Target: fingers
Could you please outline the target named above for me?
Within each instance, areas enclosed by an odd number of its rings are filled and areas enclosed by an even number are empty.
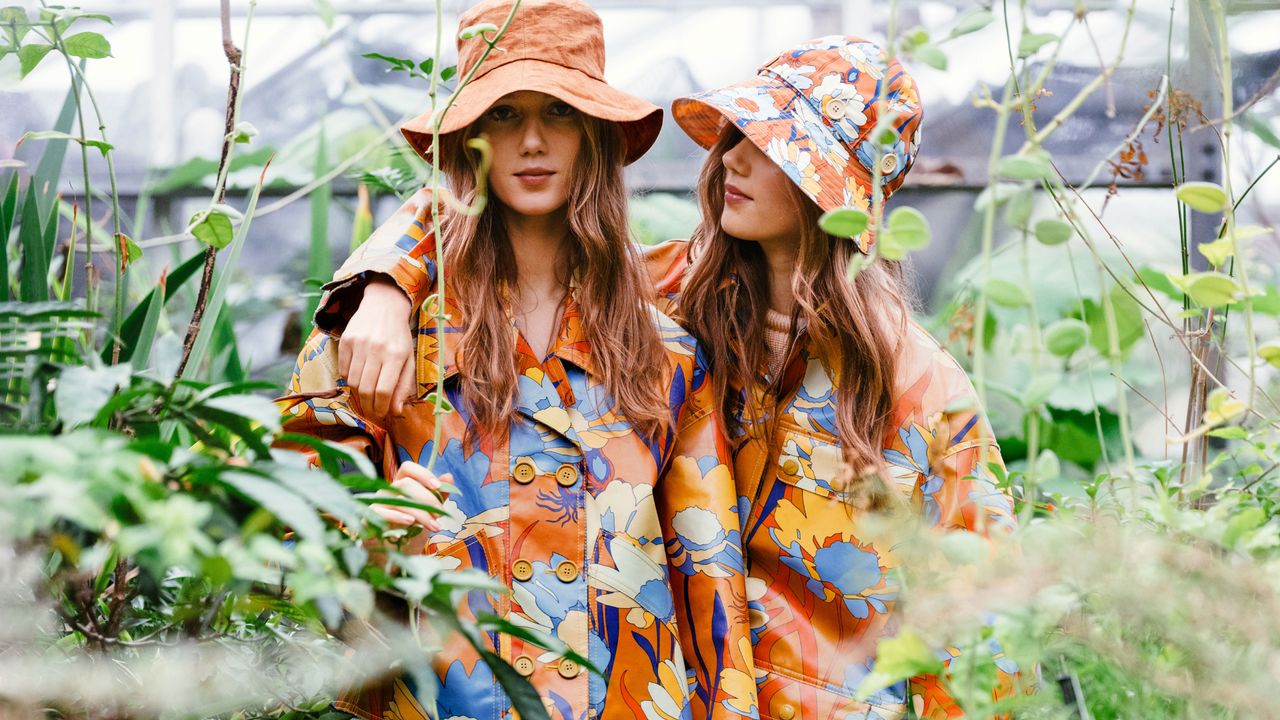
[[[361,408],[370,413],[369,417],[373,420],[379,420],[384,416],[373,413],[375,400],[374,393],[376,389],[378,377],[382,364],[373,359],[363,357],[363,362],[358,358],[353,364],[360,364],[358,375],[354,375],[351,380],[355,385],[355,394]],[[358,376],[359,380],[355,380]]]
[[[388,522],[391,526],[409,526],[414,524],[414,518],[410,515],[392,506],[378,504],[370,505],[372,510]]]
[[[405,402],[417,396],[417,390],[416,365],[411,355],[403,365],[396,387],[393,393],[391,414],[398,416],[403,415]]]
[[[354,338],[349,335],[345,338],[338,340],[338,371],[339,377],[350,378],[350,366],[352,361]]]
[[[387,359],[378,370],[378,375],[372,390],[374,415],[377,419],[386,417],[392,407],[392,403],[402,372],[404,357],[394,356]]]
[[[402,492],[406,499],[426,505],[436,505],[440,500],[417,481],[409,478],[402,478],[392,482],[392,487]],[[439,523],[431,513],[421,509],[402,506],[396,506],[396,510],[412,516],[416,522],[432,532],[438,531],[440,527]]]

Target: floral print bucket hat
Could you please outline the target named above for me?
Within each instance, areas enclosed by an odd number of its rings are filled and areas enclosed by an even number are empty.
[[[854,37],[834,35],[812,40],[781,53],[761,67],[754,79],[676,99],[671,110],[682,129],[703,148],[711,148],[727,123],[732,123],[787,173],[788,177],[825,212],[848,206],[870,213],[873,173],[880,173],[885,200],[902,185],[918,151],[922,110],[916,83],[896,58],[891,58],[873,42]],[[880,120],[879,97],[898,137],[884,149],[878,161],[871,137]],[[865,254],[873,243],[873,231],[867,230],[855,242]]]

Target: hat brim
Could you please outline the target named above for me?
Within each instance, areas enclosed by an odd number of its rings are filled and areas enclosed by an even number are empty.
[[[773,79],[758,76],[749,80],[717,89],[678,98],[672,104],[672,115],[683,131],[696,143],[709,150],[718,140],[726,125],[732,125],[784,170],[790,180],[824,212],[843,207],[856,207],[868,213],[871,178],[855,157],[826,129],[815,127],[815,117],[801,117],[803,100],[789,87]],[[864,252],[874,241],[874,233],[869,229],[855,241]],[[854,195],[846,182],[851,176],[862,189],[863,195]],[[799,156],[805,153],[810,155],[802,161]]]
[[[476,120],[496,102],[507,94],[518,91],[539,91],[555,97],[592,117],[616,123],[620,126],[626,143],[626,164],[630,164],[645,154],[654,145],[662,126],[663,109],[647,101],[619,90],[580,71],[552,63],[529,59],[507,63],[492,70],[469,83],[457,93],[440,126],[440,134],[444,135],[464,129]],[[402,134],[420,156],[430,160],[431,142],[434,124],[434,112],[427,112],[405,123],[401,128]]]

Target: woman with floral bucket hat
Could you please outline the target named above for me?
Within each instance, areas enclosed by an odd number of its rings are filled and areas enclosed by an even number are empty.
[[[725,436],[695,339],[655,309],[640,255],[629,241],[622,167],[650,148],[661,125],[661,109],[604,83],[601,20],[584,2],[559,0],[486,0],[462,14],[461,26],[510,23],[490,54],[485,38],[459,39],[460,77],[477,68],[442,118],[427,113],[403,127],[410,145],[429,158],[438,124],[439,161],[456,202],[440,206],[443,258],[438,258],[429,209],[395,246],[366,245],[350,262],[361,267],[327,285],[314,332],[299,356],[288,396],[281,399],[286,429],[357,445],[379,463],[397,492],[430,503],[446,478],[453,485],[440,519],[404,506],[374,505],[386,523],[422,530],[401,552],[431,554],[451,568],[478,570],[510,590],[506,595],[467,594],[458,609],[463,619],[493,614],[523,628],[554,637],[603,672],[601,676],[512,634],[488,634],[488,646],[534,686],[551,718],[672,718],[756,716],[739,520]],[[434,661],[439,688],[419,688],[407,677],[347,694],[335,706],[366,719],[511,718],[512,707],[483,658],[461,636],[452,636]],[[470,148],[472,138],[483,138],[491,148],[487,202],[479,212],[460,212],[455,203],[477,204],[481,155]],[[404,341],[406,350],[400,366],[372,364],[351,348]],[[416,389],[391,411],[374,392],[404,379]],[[435,397],[442,392],[456,411],[437,416]],[[442,301],[444,335],[436,333]]]
[[[818,225],[821,213],[848,207],[873,215],[875,195],[886,199],[902,184],[918,152],[922,111],[915,83],[901,65],[869,41],[833,35],[792,48],[766,63],[751,80],[677,100],[672,111],[685,132],[710,151],[696,189],[704,219],[691,241],[668,242],[647,252],[651,276],[668,309],[700,340],[709,360],[715,402],[731,430],[748,565],[748,591],[761,718],[840,718],[959,717],[964,713],[938,676],[921,674],[861,698],[856,691],[875,668],[877,643],[895,633],[895,574],[903,559],[881,537],[860,537],[859,514],[904,507],[929,526],[988,535],[1012,531],[1012,501],[994,485],[986,464],[1001,462],[998,448],[963,369],[911,318],[900,266],[876,255],[874,229],[851,239],[830,236]],[[1025,684],[1016,666],[993,645],[998,678],[991,701],[1006,699]],[[400,215],[370,241],[389,245],[407,216]],[[875,148],[871,131],[892,128],[892,142]],[[958,650],[942,650],[939,665],[951,663]]]

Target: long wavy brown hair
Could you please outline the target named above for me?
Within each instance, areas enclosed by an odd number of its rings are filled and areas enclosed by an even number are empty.
[[[568,201],[568,260],[562,280],[576,282],[576,299],[582,314],[582,329],[590,345],[594,368],[616,405],[598,410],[618,412],[649,438],[655,436],[671,422],[665,383],[670,375],[651,306],[652,290],[629,232],[626,191],[622,171],[625,154],[624,138],[616,124],[580,114],[583,137]],[[476,216],[450,212],[442,222],[448,285],[466,311],[465,325],[456,347],[461,388],[473,440],[477,432],[500,433],[512,419],[517,391],[517,368],[512,325],[505,304],[517,280],[517,270],[500,200],[490,192],[484,210]],[[479,154],[465,145],[475,131],[471,129],[441,137],[441,166],[455,197],[471,205],[476,201]]]
[[[794,185],[787,183],[799,220],[799,254],[790,285],[794,298],[790,345],[803,327],[814,349],[824,357],[836,387],[836,426],[849,477],[857,481],[849,490],[858,503],[883,508],[884,495],[882,447],[891,424],[899,343],[906,333],[909,313],[903,270],[897,262],[878,260],[850,276],[849,269],[860,254],[851,240],[831,236],[819,228],[820,208]],[[724,207],[725,172],[723,158],[744,136],[730,125],[712,148],[701,173],[696,193],[703,218],[691,241],[691,266],[683,282],[678,318],[701,343],[708,360],[715,397],[728,427],[757,426],[776,416],[776,407],[743,406],[751,397],[739,391],[752,386],[766,357],[765,318],[769,307],[770,277],[760,245],[728,235],[719,223]],[[740,427],[750,433],[769,433],[771,427]],[[776,386],[767,396],[778,398]]]

